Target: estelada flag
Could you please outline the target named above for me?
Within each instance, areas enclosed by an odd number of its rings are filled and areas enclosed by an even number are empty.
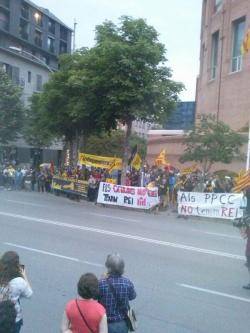
[[[234,189],[233,187],[233,192],[239,193],[240,192],[249,187],[250,187],[250,170],[249,170],[244,173],[243,175],[242,171],[235,180],[236,183]]]
[[[167,164],[166,157],[166,150],[164,149],[162,149],[160,153],[156,158],[155,161],[155,165],[158,166],[163,166]]]
[[[241,53],[244,55],[250,51],[250,29],[248,29],[248,30],[242,44],[241,49]]]
[[[139,154],[138,155],[138,151],[134,156],[134,157],[131,163],[131,167],[132,167],[138,171],[139,170],[140,170],[142,162],[142,160]]]
[[[135,156],[138,152],[138,147],[139,146],[135,145],[132,150],[131,153],[131,155],[128,161],[128,165],[131,165],[133,160]]]

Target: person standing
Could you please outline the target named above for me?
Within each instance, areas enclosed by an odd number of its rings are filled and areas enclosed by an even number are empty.
[[[23,320],[21,306],[20,302],[21,298],[30,298],[33,293],[29,281],[28,281],[24,267],[20,266],[19,257],[17,253],[12,251],[9,251],[4,253],[0,260],[0,296],[3,302],[5,300],[9,300],[14,303],[16,312],[15,327],[15,333],[19,333],[23,324]]]
[[[126,315],[129,308],[129,301],[136,299],[136,292],[133,283],[127,278],[123,276],[125,265],[124,261],[119,254],[111,254],[107,256],[105,265],[107,269],[107,272],[104,277],[99,280],[99,300],[101,304],[105,307],[107,312],[108,326],[108,333],[128,333],[128,327],[126,321]]]
[[[95,300],[98,294],[98,279],[94,274],[90,273],[86,273],[80,277],[77,288],[79,297],[76,299],[69,301],[66,305],[65,310],[63,316],[61,327],[61,333],[107,333],[107,320],[106,313],[104,307]]]

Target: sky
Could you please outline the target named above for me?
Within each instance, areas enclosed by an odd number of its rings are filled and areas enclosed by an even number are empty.
[[[77,22],[76,39],[76,47],[79,48],[84,46],[89,47],[94,46],[95,26],[102,23],[106,20],[110,20],[117,24],[119,18],[123,15],[128,15],[134,18],[143,18],[159,32],[159,41],[166,45],[168,64],[173,69],[173,79],[184,83],[186,90],[180,95],[181,101],[190,101],[195,100],[195,94],[196,80],[199,70],[200,27],[201,15],[201,0],[32,0],[38,5],[48,9],[68,26],[73,28],[74,18]]]

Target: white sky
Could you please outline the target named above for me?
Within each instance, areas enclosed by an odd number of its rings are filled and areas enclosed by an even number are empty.
[[[201,11],[201,0],[32,0],[38,5],[49,9],[55,15],[69,26],[73,28],[74,18],[77,22],[76,44],[78,48],[84,46],[92,47],[94,43],[94,29],[97,24],[101,24],[106,19],[114,21],[116,24],[118,18],[123,15],[129,15],[135,18],[145,18],[150,25],[153,25],[160,35],[160,41],[166,45],[167,52],[168,64],[173,70],[173,78],[184,83],[186,87],[186,91],[180,96],[183,101],[195,100],[195,93],[196,79],[199,69],[199,46]]]

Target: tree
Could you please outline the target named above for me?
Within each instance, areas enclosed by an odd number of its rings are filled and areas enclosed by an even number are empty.
[[[245,141],[243,136],[233,130],[227,125],[221,121],[217,121],[214,116],[208,115],[210,116],[202,116],[201,120],[193,130],[186,135],[184,143],[186,147],[184,153],[180,159],[181,163],[188,161],[194,161],[200,163],[204,174],[208,173],[214,163],[219,162],[227,164],[231,163],[233,159],[240,157],[240,148]]]
[[[124,131],[120,130],[110,131],[110,133],[104,132],[99,135],[92,135],[88,137],[85,143],[84,152],[91,154],[103,156],[118,157],[123,158],[123,150],[122,152],[121,147],[124,141],[125,135]],[[147,144],[145,140],[141,138],[134,134],[132,134],[129,141],[129,146],[131,151],[135,146],[138,146],[138,152],[142,158],[146,157]]]
[[[64,139],[65,143],[65,149],[69,147],[71,154],[71,161],[77,162],[77,153],[79,149],[81,139],[106,127],[97,108],[92,109],[92,100],[90,97],[92,93],[89,85],[87,85],[88,81],[84,79],[86,77],[85,62],[86,55],[89,50],[83,49],[72,55],[65,55],[60,58],[60,70],[52,75],[49,82],[45,84],[44,89],[42,93],[33,95],[30,108],[27,119],[26,138],[31,143],[40,146],[45,146],[55,139]]]
[[[23,121],[23,116],[24,112],[23,105],[21,101],[21,97],[22,93],[21,89],[13,84],[6,74],[0,68],[0,143],[4,145],[16,139],[22,127]]]
[[[142,19],[133,19],[129,17],[122,17],[118,26],[113,23],[108,21],[96,27],[96,46],[89,50],[87,58],[86,80],[94,93],[92,96],[92,105],[93,109],[97,108],[106,122],[122,123],[127,128],[124,142],[123,175],[125,174],[129,153],[129,139],[131,135],[132,121],[139,120],[155,123],[162,122],[173,108],[178,99],[178,93],[183,89],[183,85],[175,82],[171,80],[171,69],[165,66],[165,46],[158,41],[158,34],[152,26],[147,25],[146,21]]]

